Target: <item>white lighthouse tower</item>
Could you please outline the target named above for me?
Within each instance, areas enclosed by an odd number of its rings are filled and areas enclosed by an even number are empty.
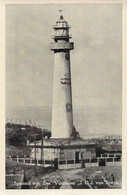
[[[52,130],[51,128],[52,134],[52,138],[69,138],[72,133],[73,123],[73,118],[72,101],[71,80],[71,75],[70,56],[70,52],[73,48],[73,42],[68,42],[71,37],[69,34],[69,29],[70,27],[66,21],[64,20],[63,15],[61,15],[59,20],[57,21],[55,26],[53,26],[54,31],[55,29],[55,34],[53,37],[54,41],[51,45],[51,50],[54,51],[54,74],[53,89],[53,93],[52,114]]]
[[[51,45],[51,49],[54,53],[54,72],[53,91],[52,114],[52,124],[51,135],[52,133],[51,139],[45,139],[43,134],[40,140],[36,140],[33,142],[29,143],[29,146],[34,148],[31,152],[31,157],[34,158],[36,163],[36,159],[40,160],[43,165],[47,164],[46,160],[54,163],[54,169],[66,169],[70,168],[74,169],[77,167],[76,165],[78,162],[78,168],[85,167],[85,159],[91,158],[96,159],[96,152],[97,144],[95,144],[89,140],[82,139],[79,134],[73,126],[73,117],[72,102],[71,81],[71,77],[70,54],[70,50],[74,49],[73,43],[69,41],[71,37],[69,33],[70,26],[68,24],[64,19],[62,15],[61,15],[59,20],[58,20],[53,28],[55,32],[53,38],[54,42]],[[70,160],[74,162],[71,165]],[[36,149],[36,148],[38,148],[38,153]],[[66,167],[65,165],[66,162]]]

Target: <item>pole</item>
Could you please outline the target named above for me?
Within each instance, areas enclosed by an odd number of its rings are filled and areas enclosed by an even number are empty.
[[[36,164],[36,141],[35,143],[35,166]]]
[[[44,156],[43,145],[43,129],[42,131],[42,138],[41,142],[42,140],[41,145],[41,167],[42,165],[42,160],[44,160]]]

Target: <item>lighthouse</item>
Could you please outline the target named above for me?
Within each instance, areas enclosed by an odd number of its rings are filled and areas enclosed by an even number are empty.
[[[64,18],[62,14],[59,19],[53,27],[54,31],[53,39],[53,43],[50,44],[50,48],[54,53],[54,66],[53,87],[53,91],[52,112],[52,124],[51,128],[52,138],[70,138],[71,134],[72,134],[73,124],[73,119],[72,98],[71,77],[70,55],[70,50],[74,50],[74,46],[73,42],[70,42],[71,35],[70,37],[69,33],[70,25],[68,25],[67,20],[66,22]]]
[[[70,50],[73,50],[74,48],[73,42],[70,42],[70,38],[69,31],[70,27],[61,14],[59,19],[53,27],[54,31],[53,39],[53,43],[51,43],[51,49],[54,53],[54,71],[53,90],[52,113],[52,121],[51,138],[46,139],[43,135],[40,140],[35,140],[34,142],[30,142],[29,145],[32,148],[30,156],[35,159],[39,160],[43,162],[43,166],[47,166],[47,162],[53,162],[54,166],[54,169],[68,169],[72,168],[72,169],[84,167],[84,159],[96,159],[96,151],[97,145],[89,140],[82,139],[76,129],[73,125],[73,117],[72,100],[71,77],[70,53]]]

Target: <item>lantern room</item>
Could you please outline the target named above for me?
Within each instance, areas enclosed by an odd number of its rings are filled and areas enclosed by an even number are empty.
[[[55,31],[55,35],[53,35],[53,40],[54,38],[55,42],[62,40],[69,41],[69,38],[71,38],[71,36],[69,36],[69,31],[70,25],[68,25],[67,21],[64,20],[63,15],[61,15],[60,18],[56,23],[57,24],[53,26],[53,28]]]

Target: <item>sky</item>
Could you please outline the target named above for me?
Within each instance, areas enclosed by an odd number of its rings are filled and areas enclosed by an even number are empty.
[[[121,133],[121,102],[122,80],[122,4],[114,4],[109,3],[105,4],[95,3],[86,4],[57,4],[11,5],[6,5],[6,108],[17,108],[21,107],[26,108],[29,106],[36,107],[52,107],[53,81],[53,70],[54,66],[53,57],[53,53],[50,49],[50,43],[53,42],[52,37],[54,33],[52,27],[59,18],[60,14],[58,10],[63,8],[63,15],[65,19],[71,26],[70,33],[72,36],[72,40],[74,43],[74,49],[71,53],[71,64],[72,86],[73,108],[75,110],[86,110],[86,115],[92,110],[93,117],[97,114],[103,116],[103,122],[107,123],[106,116],[110,119],[109,129],[115,133]]]

